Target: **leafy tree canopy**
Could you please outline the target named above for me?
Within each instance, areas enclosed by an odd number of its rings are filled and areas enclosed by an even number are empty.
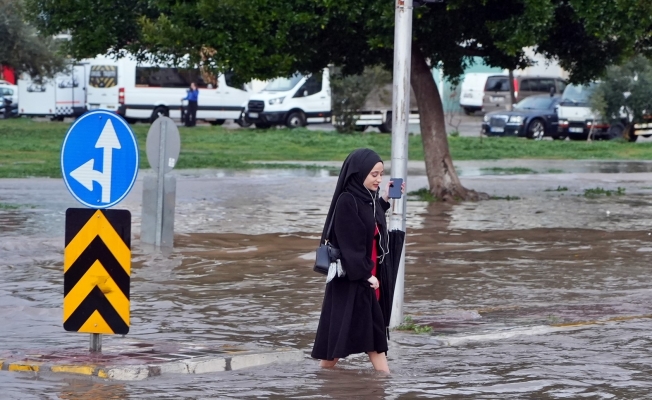
[[[53,75],[64,68],[64,59],[57,51],[57,44],[53,39],[39,35],[36,30],[25,22],[22,2],[18,0],[0,0],[0,65],[6,65],[14,68],[18,75],[25,71],[34,77],[48,77]]]
[[[296,72],[313,72],[332,64],[342,66],[344,73],[361,73],[365,66],[392,65],[394,25],[394,0],[185,0],[120,0],[109,2],[90,0],[27,0],[31,19],[42,32],[50,34],[68,31],[72,34],[69,51],[78,58],[124,49],[141,56],[172,60],[189,55],[191,62],[204,64],[217,70],[233,69],[242,79],[258,78],[265,79]],[[635,53],[649,54],[652,44],[652,2],[636,0],[446,0],[446,2],[417,7],[414,12],[414,43],[433,66],[442,61],[446,75],[457,78],[476,56],[482,56],[489,65],[505,68],[523,67],[529,63],[522,50],[531,45],[548,57],[558,59],[574,81],[587,81],[601,74],[607,66]]]
[[[641,122],[652,113],[652,63],[644,57],[639,56],[630,60],[621,66],[615,66],[609,67],[604,78],[596,87],[591,97],[591,102],[594,109],[608,121],[620,120],[621,116],[627,115],[627,119],[635,123]]]

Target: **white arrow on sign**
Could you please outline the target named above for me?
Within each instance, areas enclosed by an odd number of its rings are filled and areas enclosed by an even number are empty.
[[[87,189],[93,191],[93,181],[100,183],[102,191],[102,203],[110,203],[111,187],[112,159],[113,149],[120,149],[121,146],[113,125],[110,119],[108,119],[96,143],[95,148],[103,148],[103,168],[101,172],[94,169],[95,159],[91,159],[70,173],[71,177],[75,179]]]

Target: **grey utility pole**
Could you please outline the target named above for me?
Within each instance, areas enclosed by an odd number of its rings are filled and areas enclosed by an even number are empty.
[[[393,84],[391,172],[391,178],[401,178],[407,183],[408,129],[410,110],[410,92],[411,52],[412,34],[413,0],[396,0]],[[399,266],[391,314],[390,327],[396,327],[402,323],[403,317],[404,284],[405,266],[405,245],[404,245]],[[405,232],[406,226],[406,206],[405,195],[400,199],[396,199],[391,211],[390,224],[390,230],[398,229]]]

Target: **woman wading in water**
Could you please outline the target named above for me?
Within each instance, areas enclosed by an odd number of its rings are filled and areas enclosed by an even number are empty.
[[[378,300],[380,295],[377,272],[388,252],[388,234],[385,213],[390,207],[386,190],[383,196],[379,196],[379,186],[382,180],[384,167],[380,155],[369,149],[358,149],[349,154],[343,164],[322,233],[322,240],[327,239],[342,252],[340,258],[345,275],[336,277],[327,284],[318,328],[312,354],[313,358],[319,359],[321,367],[334,367],[339,359],[355,353],[367,353],[374,368],[379,371],[389,372],[386,354],[388,349],[384,319]],[[334,223],[329,238],[325,237],[331,219]]]

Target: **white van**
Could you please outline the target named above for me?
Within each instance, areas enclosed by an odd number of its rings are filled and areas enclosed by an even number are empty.
[[[322,123],[331,121],[331,98],[329,70],[325,68],[322,73],[305,76],[298,73],[288,78],[277,78],[269,82],[262,92],[252,95],[247,106],[247,119],[255,124],[257,128],[268,128],[275,125],[284,125],[291,128],[301,127],[311,123]]]
[[[465,114],[470,115],[477,111],[483,111],[483,101],[485,88],[487,80],[490,76],[503,75],[494,73],[467,73],[464,77],[461,87],[460,100],[460,106],[464,109]]]
[[[86,110],[86,86],[87,64],[82,62],[74,65],[67,71],[56,75],[53,79],[38,81],[33,80],[28,74],[23,74],[17,81],[19,105],[18,114],[28,116],[50,116],[54,119],[63,120],[64,117],[75,117],[83,114]]]
[[[97,57],[90,62],[88,99],[88,110],[97,109],[113,110],[129,121],[144,120],[152,122],[161,115],[181,119],[181,110],[182,100],[186,95],[191,82],[195,82],[199,90],[197,119],[204,120],[220,126],[227,119],[239,120],[249,97],[249,93],[244,86],[236,86],[231,82],[232,74],[220,75],[216,77],[203,73],[198,69],[185,69],[138,62],[128,57],[117,60],[105,57]]]

